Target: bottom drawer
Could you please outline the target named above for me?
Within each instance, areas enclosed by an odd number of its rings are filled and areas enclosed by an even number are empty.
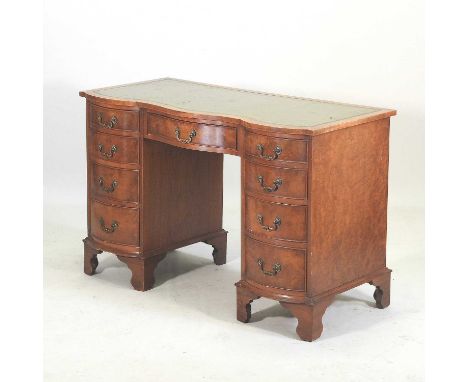
[[[96,201],[91,201],[91,235],[100,240],[120,244],[137,246],[139,243],[139,212],[137,208],[125,208],[107,205]]]
[[[250,238],[246,238],[245,254],[246,264],[246,273],[247,279],[266,286],[299,291],[305,291],[305,259],[306,251],[301,249],[295,249],[270,245]]]

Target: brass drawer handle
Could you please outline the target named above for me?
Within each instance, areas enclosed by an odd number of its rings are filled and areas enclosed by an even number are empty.
[[[280,225],[281,225],[281,221],[280,217],[276,217],[273,223],[273,226],[264,225],[264,219],[262,215],[261,214],[257,214],[257,220],[258,222],[264,230],[269,231],[274,231],[278,230]]]
[[[110,129],[117,125],[118,121],[116,115],[112,116],[109,122],[104,122],[102,113],[98,113],[97,115],[97,119],[100,126],[105,128],[109,128]]]
[[[258,144],[256,147],[259,152],[259,156],[264,159],[269,160],[276,160],[282,152],[282,150],[280,146],[276,146],[273,151],[274,153],[274,155],[273,156],[265,155],[264,152],[264,148],[263,144]]]
[[[192,140],[196,135],[196,131],[193,129],[190,133],[188,138],[186,139],[181,139],[180,136],[180,130],[177,126],[175,129],[175,136],[178,142],[185,143],[183,144],[188,144],[192,142]]]
[[[104,219],[101,216],[99,219],[101,229],[105,232],[108,233],[113,233],[119,227],[118,222],[114,221],[112,221],[110,229],[109,227],[106,227]]]
[[[276,276],[281,270],[282,269],[281,264],[277,263],[274,264],[272,268],[272,271],[265,271],[264,268],[264,260],[261,258],[260,257],[257,261],[257,263],[264,275],[269,276]]]
[[[264,184],[264,180],[263,176],[259,175],[257,178],[260,185],[266,193],[267,192],[276,192],[282,184],[283,182],[281,178],[278,178],[274,180],[273,184],[274,186],[273,187],[265,186]]]
[[[107,158],[112,158],[117,151],[117,147],[116,145],[112,145],[111,149],[109,153],[103,151],[104,149],[103,145],[101,144],[98,145],[98,150],[102,156],[106,157]]]
[[[105,193],[110,193],[114,192],[118,184],[119,183],[115,180],[113,180],[110,187],[106,187],[104,184],[104,180],[103,177],[100,176],[98,179],[99,185],[103,191],[107,192]]]

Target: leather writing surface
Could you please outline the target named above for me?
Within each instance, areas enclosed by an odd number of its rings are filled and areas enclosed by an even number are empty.
[[[274,94],[237,89],[168,78],[91,90],[84,93],[95,96],[120,100],[137,101],[189,112],[235,117],[269,125],[309,128],[374,113],[386,110],[372,107],[353,105]]]

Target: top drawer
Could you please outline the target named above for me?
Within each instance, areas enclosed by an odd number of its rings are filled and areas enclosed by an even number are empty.
[[[138,111],[131,111],[108,108],[95,105],[91,105],[91,123],[95,128],[105,130],[128,130],[135,131],[139,130],[139,115]]]
[[[216,125],[201,124],[179,120],[157,114],[153,114],[149,113],[147,121],[147,133],[150,135],[158,136],[169,142],[178,142],[185,145],[209,146],[236,150],[237,146],[236,128]]]
[[[252,156],[271,162],[298,162],[307,163],[307,141],[303,140],[280,138],[270,136],[266,136],[252,133],[247,133],[246,138],[246,154]]]

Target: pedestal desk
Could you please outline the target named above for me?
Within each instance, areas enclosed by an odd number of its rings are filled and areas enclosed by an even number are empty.
[[[84,272],[92,276],[98,264],[97,255],[103,251],[114,253],[132,272],[131,285],[140,292],[153,287],[155,268],[168,251],[201,241],[212,245],[214,262],[220,266],[226,262],[226,232],[222,227],[223,193],[223,154],[241,156],[241,279],[237,284],[237,319],[243,322],[249,322],[252,301],[260,297],[277,300],[298,319],[297,333],[302,340],[312,341],[321,335],[323,314],[335,295],[364,283],[371,283],[376,287],[374,297],[378,308],[385,308],[390,303],[390,271],[386,266],[387,185],[389,133],[389,118],[397,113],[393,110],[352,105],[236,89],[167,78],[157,80],[79,92],[86,100],[87,119],[88,235],[84,240]]]

